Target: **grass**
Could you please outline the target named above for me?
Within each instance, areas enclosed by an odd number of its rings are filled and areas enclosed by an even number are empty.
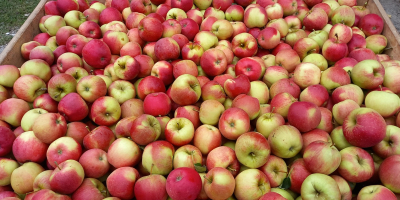
[[[16,33],[20,26],[25,22],[29,15],[25,15],[31,13],[36,7],[40,0],[0,0],[0,46],[8,43],[12,39],[12,35],[8,35],[5,33]]]

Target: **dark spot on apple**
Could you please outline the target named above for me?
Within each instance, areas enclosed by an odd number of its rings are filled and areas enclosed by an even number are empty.
[[[103,159],[102,155],[101,157],[100,155],[99,160],[102,161]]]
[[[62,150],[60,149],[56,152],[60,155],[62,154]]]
[[[176,181],[180,182],[178,181],[182,180],[182,177],[181,176],[177,176],[176,179]]]

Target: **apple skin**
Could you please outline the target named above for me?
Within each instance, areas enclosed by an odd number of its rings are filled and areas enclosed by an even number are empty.
[[[85,62],[91,66],[95,68],[104,68],[110,63],[111,57],[111,51],[107,44],[102,41],[98,39],[94,39],[92,40],[91,40],[83,47],[82,52],[82,57]]]
[[[382,117],[386,118],[392,116],[396,113],[397,113],[400,108],[400,100],[398,96],[389,92],[381,91],[371,91],[371,92],[367,94],[365,100],[365,104],[367,108],[371,108],[378,112]],[[377,98],[379,95],[379,98],[385,98],[386,102],[382,104],[378,103]]]
[[[30,161],[39,163],[44,161],[46,157],[46,151],[48,147],[48,145],[39,140],[35,135],[33,131],[29,131],[21,134],[15,139],[12,145],[12,151],[15,158],[18,162],[23,163]]]
[[[316,84],[318,85],[313,85],[309,86],[303,90],[300,94],[299,99],[300,101],[304,101],[312,103],[319,107],[322,106],[326,105],[327,102],[329,98],[329,94],[326,88],[325,89],[322,85]]]
[[[145,114],[143,114],[137,118],[133,121],[132,126],[130,130],[130,136],[134,142],[138,144],[139,145],[146,145],[158,139],[161,133],[161,128],[159,123],[155,117],[151,115]]]
[[[72,198],[73,199],[89,199],[91,198],[96,199],[100,199],[108,197],[108,195],[106,191],[106,188],[103,183],[96,179],[92,178],[85,178],[82,183],[80,187],[73,193]]]
[[[32,102],[40,95],[46,92],[46,83],[39,77],[35,75],[22,75],[22,76],[18,78],[15,82],[13,86],[13,91],[16,96],[21,99],[27,102]]]
[[[241,172],[236,176],[235,181],[235,189],[234,193],[237,199],[259,199],[265,194],[269,192],[271,188],[269,183],[268,178],[263,172],[257,169],[248,169]]]
[[[360,22],[359,22],[358,26],[362,29],[366,36],[381,34],[383,30],[384,22],[382,18],[379,15],[371,13],[372,14],[368,14],[361,18]]]
[[[103,176],[109,171],[110,165],[107,159],[107,154],[104,150],[98,149],[89,149],[83,153],[79,159],[79,162],[82,166],[84,170],[85,174],[86,177],[91,178],[99,178]]]
[[[281,125],[273,130],[273,132],[269,135],[268,140],[269,143],[271,148],[271,153],[282,158],[289,158],[293,157],[298,154],[301,150],[303,146],[303,140],[300,133],[298,129],[297,130],[294,126],[286,125]],[[289,138],[290,140],[287,139]]]
[[[272,188],[277,187],[280,185],[287,176],[288,168],[284,160],[283,159],[273,155],[270,155],[267,161],[264,165],[259,168],[268,178],[270,185]]]
[[[226,199],[233,195],[235,186],[235,180],[231,173],[226,169],[221,167],[217,167],[212,169],[211,169],[204,178],[205,179],[204,181],[203,188],[208,197],[212,199]]]
[[[229,97],[233,99],[237,97],[238,95],[243,94],[247,94],[250,90],[251,84],[247,76],[243,74],[241,75],[240,75],[235,78],[231,79],[227,79],[223,85],[224,87],[225,92]]]
[[[239,57],[240,58],[246,57],[250,57],[256,54],[258,48],[257,47],[257,41],[251,34],[247,33],[241,33],[237,35],[232,39],[232,50],[235,56]]]
[[[25,194],[31,192],[33,192],[33,184],[35,177],[39,174],[44,171],[44,168],[38,164],[33,162],[26,162],[16,169],[15,169],[11,175],[11,186],[13,191],[18,194]]]
[[[374,89],[376,88],[383,83],[385,74],[385,69],[378,61],[374,60],[363,60],[355,65],[352,70],[351,76],[353,83],[359,86],[364,89]]]
[[[103,126],[108,126],[116,123],[119,119],[121,115],[121,109],[120,105],[116,99],[112,97],[106,96],[98,98],[94,101],[91,107],[90,114],[91,119],[97,124]]]
[[[368,108],[357,108],[348,114],[343,123],[343,133],[347,141],[351,144],[358,147],[364,148],[371,147],[377,144],[382,141],[385,137],[386,133],[386,124],[384,119],[379,113],[372,109]],[[369,138],[368,141],[365,141],[365,138]]]
[[[242,75],[242,74],[247,76],[251,82],[254,81],[261,79],[262,78],[265,72],[265,66],[263,61],[261,60],[263,59],[258,60],[257,57],[245,57],[247,58],[243,58],[238,61],[235,66],[235,72],[236,76]]]
[[[202,182],[199,174],[193,169],[185,167],[181,167],[181,168],[174,169],[168,176],[167,178],[166,187],[167,192],[170,197],[177,200],[194,199],[198,196],[201,191],[202,187]]]
[[[324,198],[327,199],[341,199],[341,194],[338,186],[335,180],[329,176],[328,176],[324,174],[316,173],[308,176],[304,181],[301,187],[301,197],[304,199],[314,198],[315,196],[315,192],[318,191],[318,197]]]
[[[46,152],[47,160],[51,167],[56,168],[58,164],[63,162],[67,160],[78,160],[82,153],[82,148],[80,144],[78,143],[73,139],[69,137],[61,137],[56,140],[49,145],[49,147]]]
[[[303,23],[305,27],[305,29],[310,31],[315,30],[322,30],[324,26],[328,23],[328,18],[329,20],[327,13],[321,8],[316,7],[316,8],[311,9],[306,15],[304,19],[303,18]]]
[[[13,171],[19,167],[19,164],[14,160],[6,158],[0,158],[0,170],[3,175],[3,176],[0,180],[0,186],[6,186],[11,184],[11,176]]]
[[[74,160],[67,160],[63,162],[54,170],[49,178],[50,186],[52,190],[58,193],[63,194],[70,194],[74,192],[82,183],[85,175],[84,176],[84,171],[80,163]],[[68,187],[64,187],[66,182],[70,183],[69,184]]]
[[[206,50],[201,57],[200,62],[200,64],[203,70],[208,76],[212,76],[213,77],[222,74],[226,69],[228,62],[227,63],[227,58],[223,51],[215,48],[211,48],[211,49]]]
[[[352,84],[346,84],[335,89],[332,94],[331,97],[333,101],[334,104],[343,101],[347,99],[350,99],[354,101],[359,105],[361,105],[363,102],[364,98],[364,94],[362,90],[359,86]]]
[[[221,146],[221,139],[222,139],[220,131],[215,127],[210,125],[202,125],[196,129],[194,134],[193,141],[194,146],[196,146],[200,151],[203,155],[207,155],[209,152],[218,147]]]
[[[138,179],[135,184],[134,188],[134,192],[136,199],[141,200],[151,199],[155,199],[166,200],[168,196],[166,189],[166,178],[163,176],[155,174],[151,174],[153,175],[144,176]]]
[[[197,78],[192,75],[188,74],[185,74],[180,76],[172,83],[170,96],[173,101],[178,104],[182,106],[189,105],[196,103],[199,99],[201,95],[201,89],[200,84],[197,79]],[[185,96],[185,98],[182,97]]]
[[[289,107],[287,119],[288,117],[288,122],[302,132],[306,132],[311,130],[317,127],[319,124],[321,120],[321,113],[317,106],[315,104],[308,102],[295,102]],[[306,122],[302,120],[307,119]]]
[[[239,136],[249,131],[250,129],[250,119],[247,113],[243,110],[239,108],[229,108],[223,112],[220,118],[219,123],[218,125],[222,135],[228,139],[232,140],[236,140]]]
[[[339,38],[337,35],[336,38],[332,38],[327,40],[323,45],[322,50],[322,54],[328,61],[335,62],[347,56],[348,52],[348,48],[347,44],[343,43],[339,43]]]
[[[393,155],[397,155],[399,150],[398,143],[398,137],[400,129],[397,127],[393,125],[389,125],[387,126],[386,127],[386,135],[384,139],[379,143],[376,145],[372,147],[373,151],[380,157],[384,159],[388,157]]]
[[[395,194],[390,190],[388,188],[381,185],[368,185],[370,186],[366,186],[361,189],[357,196],[357,200],[364,200],[381,199],[396,200],[397,198]]]
[[[58,110],[61,115],[65,117],[65,120],[72,122],[73,121],[78,121],[82,120],[88,115],[89,111],[89,109],[86,103],[81,97],[78,93],[70,93],[66,95],[60,100],[60,101],[58,105]]]
[[[126,138],[118,138],[120,139],[115,140],[110,146],[107,153],[107,159],[110,164],[116,168],[134,166],[138,164],[140,160],[141,152],[138,145],[134,142],[133,141]],[[123,154],[124,158],[119,157]]]
[[[342,125],[345,119],[351,111],[361,107],[354,101],[349,99],[348,99],[334,105],[332,109],[332,113],[336,123],[337,123],[340,125]]]
[[[400,184],[399,179],[398,180],[399,175],[395,173],[392,173],[399,169],[400,156],[398,155],[394,155],[385,159],[381,164],[379,168],[379,176],[381,181],[383,185],[395,193],[399,193],[400,191]]]
[[[279,51],[276,55],[275,59],[276,65],[281,66],[287,70],[290,73],[294,71],[297,65],[301,63],[301,61],[299,56],[296,51],[290,48],[291,49],[283,49]],[[275,49],[280,46],[278,45]]]
[[[207,156],[206,163],[207,169],[210,170],[216,167],[222,167],[227,169],[231,172],[234,177],[239,173],[240,165],[240,164],[235,154],[235,150],[231,148],[226,146],[220,146],[216,148],[210,151],[210,152]]]
[[[172,171],[173,167],[173,157],[175,150],[174,146],[170,143],[166,141],[156,141],[147,145],[143,151],[142,160],[142,164],[145,169],[152,174],[156,174],[165,175],[169,174]]]
[[[270,152],[270,147],[268,142],[266,138],[262,134],[255,132],[248,132],[243,134],[237,139],[235,147],[235,153],[239,161],[244,165],[250,168],[258,168],[262,166],[267,162]]]
[[[10,129],[6,127],[0,126],[0,132],[2,137],[0,139],[0,145],[1,143],[0,151],[0,155],[1,157],[5,156],[12,151],[14,140],[15,142],[16,137],[11,129]]]
[[[305,163],[309,170],[314,173],[320,173],[328,175],[332,173],[339,167],[341,160],[341,155],[337,149],[332,143],[323,141],[314,141],[307,146],[304,150],[303,157]]]
[[[339,174],[348,181],[358,183],[363,182],[369,179],[373,176],[374,170],[374,162],[370,154],[365,150],[358,147],[348,147],[340,151],[342,161],[341,162],[338,169]]]
[[[113,171],[107,178],[106,182],[107,188],[110,193],[113,197],[117,197],[121,199],[130,199],[134,198],[134,185],[137,180],[139,177],[139,173],[135,168],[131,167],[122,167]]]
[[[50,177],[53,171],[54,170],[46,170],[37,175],[33,183],[33,187],[35,192],[44,189],[51,189],[49,181],[49,177]]]
[[[105,151],[107,151],[109,147],[115,139],[115,136],[113,132],[109,127],[105,126],[99,126],[95,128],[89,133],[89,134],[85,136],[83,140],[83,144],[86,149],[92,149],[96,148],[101,149]]]
[[[328,91],[330,93],[335,89],[338,87],[349,84],[351,83],[351,79],[349,75],[347,74],[345,69],[338,66],[339,67],[331,67],[322,72],[321,76],[321,80],[320,84],[325,87]],[[341,62],[339,59],[339,61],[335,63],[337,63]]]

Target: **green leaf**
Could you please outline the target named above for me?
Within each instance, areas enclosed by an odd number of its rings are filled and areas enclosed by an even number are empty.
[[[286,177],[283,181],[281,185],[280,184],[279,188],[284,189],[289,189],[291,185],[291,182],[290,177]]]
[[[194,163],[195,170],[200,173],[203,173],[207,171],[205,170],[207,170],[205,165],[201,165],[200,163],[196,163],[195,165]]]

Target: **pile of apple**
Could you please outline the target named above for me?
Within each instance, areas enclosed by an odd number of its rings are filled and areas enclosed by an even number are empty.
[[[0,65],[0,199],[50,200],[129,200],[177,200],[234,199],[243,200],[294,199],[361,200],[376,199],[393,200],[400,196],[400,85],[400,62],[383,53],[388,47],[387,38],[382,33],[384,22],[380,16],[371,13],[366,4],[357,6],[355,0],[108,0],[102,2],[82,0],[59,0],[47,2],[39,27],[42,32],[21,46],[21,53],[25,61],[22,66]]]

